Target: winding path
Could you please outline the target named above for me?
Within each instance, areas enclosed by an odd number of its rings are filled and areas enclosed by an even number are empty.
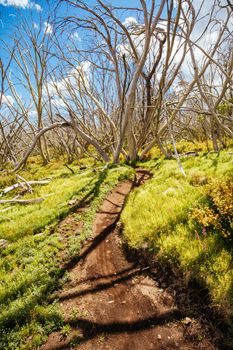
[[[154,350],[177,349],[181,350],[204,349],[217,349],[208,339],[198,339],[199,332],[198,321],[194,321],[196,333],[192,340],[187,335],[187,327],[192,327],[191,320],[183,319],[171,295],[159,287],[155,281],[149,277],[147,268],[142,268],[137,263],[128,261],[124,253],[119,233],[120,229],[118,222],[125,200],[132,187],[132,183],[128,181],[120,184],[109,193],[97,215],[94,223],[92,239],[84,245],[78,262],[69,272],[70,280],[60,294],[60,304],[65,316],[69,331],[52,333],[47,342],[39,350],[60,350],[65,349],[94,350]],[[149,177],[146,172],[138,171],[138,185]]]

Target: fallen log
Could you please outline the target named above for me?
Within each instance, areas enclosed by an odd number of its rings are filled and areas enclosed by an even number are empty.
[[[8,241],[4,239],[0,239],[0,249],[4,249],[7,248],[8,244],[9,246],[9,241]]]
[[[7,217],[1,216],[0,217],[0,221],[14,221],[12,219]]]
[[[194,151],[188,151],[190,152],[186,152],[182,154],[179,154],[179,157],[190,157],[195,156],[193,157],[198,156],[198,153]]]
[[[0,204],[12,203],[15,204],[30,204],[39,203],[44,201],[44,198],[36,198],[32,199],[27,199],[23,200],[19,199],[14,199],[4,200],[0,200]]]
[[[8,207],[6,208],[5,208],[1,210],[0,209],[0,213],[2,213],[8,211],[12,209],[12,207]]]
[[[33,191],[31,186],[29,182],[21,176],[17,174],[16,173],[16,177],[24,183],[22,184],[25,184],[29,193],[32,193]]]
[[[1,191],[1,195],[7,194],[9,192],[15,189],[22,187],[24,187],[24,184],[22,183],[17,183],[13,185],[7,187]],[[31,186],[32,185],[45,185],[49,183],[51,181],[49,180],[40,180],[36,181],[32,180],[33,181],[28,181],[27,184]]]

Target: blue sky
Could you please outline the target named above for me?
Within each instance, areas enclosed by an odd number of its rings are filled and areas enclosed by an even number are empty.
[[[46,18],[48,14],[49,10],[49,6],[52,8],[56,5],[57,1],[35,0],[0,0],[0,39],[6,39],[6,34],[11,32],[12,26],[20,22],[20,15],[27,16],[29,21],[31,16],[35,19],[41,15]],[[140,0],[131,0],[129,4],[124,0],[108,0],[107,3],[117,6],[140,6]],[[56,13],[56,16],[64,15],[64,12],[66,7],[62,5]],[[94,0],[88,0],[87,3],[91,5],[95,4],[97,2]],[[148,0],[148,4],[150,1]],[[125,15],[128,16],[129,14]]]
[[[0,38],[7,41],[7,35],[12,33],[12,29],[15,25],[19,24],[22,16],[26,16],[29,21],[38,19],[40,15],[46,16],[48,12],[48,6],[46,0],[39,0],[34,2],[27,0],[9,0],[9,2],[6,0],[0,0]],[[28,7],[19,6],[20,3],[24,4],[28,3]],[[39,6],[43,10],[39,11]],[[14,3],[18,5],[18,6],[13,6]],[[8,5],[2,5],[5,3]],[[33,6],[37,5],[37,7]]]
[[[12,41],[11,37],[15,38],[18,33],[17,28],[22,22],[26,20],[27,25],[32,26],[39,25],[40,21],[42,30],[43,32],[45,29],[45,22],[50,22],[51,20],[47,18],[51,13],[51,19],[54,13],[57,18],[66,15],[73,15],[78,13],[81,17],[81,13],[71,7],[64,5],[57,8],[55,14],[53,10],[57,3],[57,1],[35,0],[0,0],[0,57],[3,62],[8,62],[9,51],[3,49],[4,46],[10,48]],[[126,0],[110,0],[104,2],[117,6],[127,6]],[[24,99],[27,99],[27,90],[17,84],[17,88]],[[122,20],[130,16],[134,16],[134,11],[125,11]],[[133,0],[130,4],[130,6],[136,6],[140,7],[140,0]],[[94,5],[97,0],[87,0],[88,5]],[[14,65],[12,65],[13,75],[18,72],[14,70]],[[84,34],[79,31],[78,35],[82,36]],[[80,41],[80,45],[82,45],[84,41]],[[152,1],[148,0],[148,4]]]
[[[70,6],[63,5],[58,7],[56,6],[58,1],[56,0],[0,0],[0,57],[4,62],[7,61],[8,55],[2,47],[5,45],[9,48],[11,47],[11,41],[10,37],[15,37],[14,32],[17,36],[17,26],[19,27],[21,22],[26,19],[26,23],[30,26],[37,25],[41,21],[43,31],[46,28],[43,28],[45,22],[50,22],[49,16],[53,17],[54,14],[58,18],[62,16],[69,15],[80,14],[80,12]],[[124,0],[107,0],[104,2],[116,6],[122,7],[127,6],[131,6],[140,7],[140,0],[131,0],[129,4]],[[134,11],[124,11],[122,20],[124,21],[127,17],[136,15]],[[87,0],[87,4],[92,5],[96,4],[96,0]],[[150,4],[152,0],[147,0],[148,4]],[[55,7],[57,11],[53,11]],[[83,35],[79,31],[79,35]]]
[[[19,26],[23,18],[26,19],[27,25],[37,25],[41,20],[41,33],[43,33],[46,28],[44,26],[46,21],[50,21],[48,18],[50,9],[56,5],[57,0],[51,0],[48,2],[45,0],[0,0],[0,58],[5,62],[9,53],[3,49],[3,40],[9,48],[11,45],[10,35],[15,37],[14,32],[17,25]],[[210,47],[214,44],[218,35],[218,28],[209,27],[205,35],[201,35],[208,22],[213,2],[208,0],[196,0],[192,2],[197,13],[200,8],[199,19],[195,26],[191,37],[193,40],[201,36],[201,40],[199,41],[199,45],[208,51]],[[105,2],[117,6],[124,6],[141,7],[140,0],[102,0]],[[69,7],[67,11],[67,6],[63,5],[58,8],[55,13],[56,17],[62,17],[70,14],[74,16],[78,13],[81,18],[82,12]],[[188,59],[186,59],[182,66],[182,72],[186,80],[189,81],[192,77],[193,72],[190,71],[190,65]],[[85,43],[88,44],[88,36],[85,37],[85,30],[78,29],[77,33],[81,38],[78,44],[79,48],[85,48]],[[218,26],[221,26],[222,21],[226,18],[226,11],[223,9],[217,11],[213,16],[218,20]],[[132,11],[127,11],[121,12],[121,20],[124,22],[127,17],[133,17],[136,13]],[[195,49],[195,58],[200,61],[203,59],[203,54],[201,50]],[[86,0],[87,4],[92,5],[96,3],[96,0]],[[229,29],[232,30],[233,26],[233,17],[229,23]],[[14,70],[14,66],[11,70],[16,72],[17,78],[21,79],[18,70]],[[20,83],[16,88],[21,90],[21,94],[25,96],[22,88]],[[52,63],[57,66],[57,61],[52,57]],[[149,7],[151,0],[146,0]],[[184,0],[183,4],[184,8],[187,4]],[[159,4],[160,0],[157,0],[157,4]],[[48,35],[45,39],[50,38]],[[223,2],[227,0],[220,0]],[[165,15],[164,13],[164,19],[166,19]],[[62,73],[66,74],[63,70]]]
[[[14,35],[17,26],[19,26],[23,18],[26,18],[28,24],[35,23],[39,21],[40,17],[45,18],[44,21],[46,20],[48,13],[48,5],[46,0],[31,1],[29,0],[0,0],[0,57],[3,61],[7,60],[7,55],[4,50],[1,50],[1,46],[4,45],[11,47],[11,41],[10,37]],[[23,7],[23,4],[28,4],[28,6]]]
[[[53,9],[56,5],[58,1],[36,0],[0,0],[0,40],[4,41],[10,45],[10,41],[9,37],[13,34],[16,26],[19,25],[22,20],[22,17],[27,19],[28,24],[33,23],[37,23],[41,20],[46,21],[51,9],[52,14],[53,13]],[[67,6],[63,5],[63,6],[58,7],[55,13],[56,17],[74,13],[74,9],[70,6],[67,13]],[[124,0],[108,0],[107,3],[117,6],[127,6],[127,2]],[[129,6],[140,6],[140,0],[133,0]],[[86,2],[90,5],[96,4],[96,0],[89,0]],[[125,17],[132,16],[135,14],[131,11],[126,13],[125,12]],[[1,56],[3,55],[0,49],[0,57],[5,58]],[[150,3],[150,0],[147,1]]]

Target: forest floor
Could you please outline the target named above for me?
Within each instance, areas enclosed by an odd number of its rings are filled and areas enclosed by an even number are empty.
[[[40,350],[63,350],[67,349],[94,350],[149,350],[178,349],[182,350],[201,349],[219,349],[216,344],[219,334],[211,331],[201,317],[189,318],[184,306],[178,305],[174,290],[161,286],[160,279],[156,280],[156,273],[151,274],[151,267],[140,264],[139,260],[131,257],[125,251],[121,236],[121,228],[119,222],[119,218],[128,194],[132,188],[132,182],[126,181],[116,186],[107,196],[97,214],[94,222],[92,238],[84,244],[78,259],[73,265],[68,267],[69,280],[58,294],[59,303],[64,315],[65,325],[60,332],[53,332]],[[149,176],[148,172],[142,171],[138,173],[137,185],[145,181]]]

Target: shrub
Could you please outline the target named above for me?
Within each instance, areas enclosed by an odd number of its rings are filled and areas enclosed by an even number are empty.
[[[223,237],[233,238],[233,180],[229,178],[230,179],[212,181],[206,188],[205,193],[205,204],[193,209],[192,213],[192,217],[201,227],[209,229],[213,229],[219,232]]]

